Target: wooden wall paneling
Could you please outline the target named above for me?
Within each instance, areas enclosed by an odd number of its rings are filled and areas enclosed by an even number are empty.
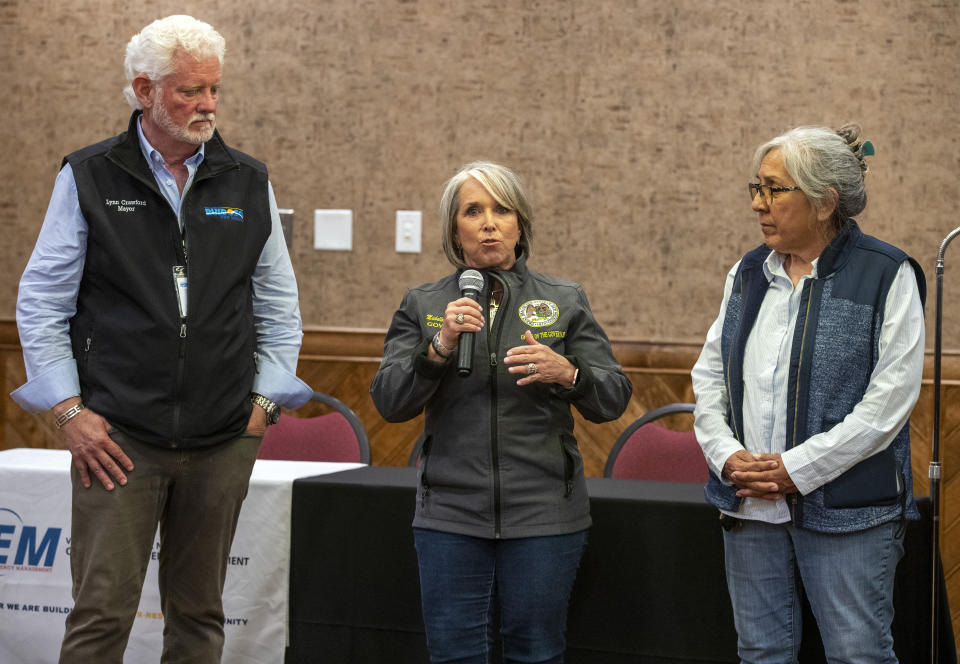
[[[0,430],[0,450],[8,449],[6,442],[8,438],[6,430],[7,428],[6,424],[9,420],[11,415],[12,405],[11,400],[8,398],[1,401],[0,406],[0,421],[4,422]],[[0,350],[0,377],[3,377],[0,381],[0,386],[7,388],[7,392],[9,393],[8,369],[7,365],[12,353],[6,350]]]
[[[920,396],[911,416],[911,447],[912,457],[911,462],[915,492],[921,495],[929,495],[929,484],[928,473],[929,463],[932,457],[932,426],[933,406],[932,385],[922,385]]]
[[[7,395],[25,382],[26,378],[20,346],[15,324],[11,321],[0,321],[0,372],[2,372],[2,385],[5,391],[4,397],[0,401],[0,450],[23,447],[42,448],[56,448],[60,447],[52,419],[45,414],[36,415],[25,412]]]
[[[960,507],[958,503],[960,492],[960,432],[960,381],[951,379],[950,384],[942,385],[941,391],[940,458],[942,463],[941,522],[941,552],[954,632],[955,635],[960,634]]]

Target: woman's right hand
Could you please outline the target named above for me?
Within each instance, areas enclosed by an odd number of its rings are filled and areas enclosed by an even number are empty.
[[[767,455],[754,455],[745,450],[740,450],[729,456],[723,466],[722,475],[733,483],[737,487],[739,496],[759,497],[774,500],[783,496],[777,483],[771,481],[765,481],[761,478],[756,478],[756,474],[771,472],[779,468],[781,464]],[[745,473],[753,473],[746,476],[742,475]]]
[[[444,347],[452,350],[457,347],[460,335],[464,332],[476,332],[481,330],[485,324],[482,308],[479,303],[469,297],[462,297],[447,304],[442,325],[439,331],[439,340]],[[439,356],[431,346],[428,356],[436,361],[441,361],[445,359]],[[462,315],[462,322],[458,322],[458,316]]]

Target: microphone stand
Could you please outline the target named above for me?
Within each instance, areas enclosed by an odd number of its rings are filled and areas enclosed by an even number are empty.
[[[942,284],[944,268],[944,255],[948,245],[960,232],[960,226],[949,233],[942,242],[939,249],[936,266],[936,302],[934,368],[934,401],[932,451],[932,460],[929,466],[928,475],[930,482],[930,488],[932,515],[931,622],[931,641],[930,658],[931,664],[938,664],[939,607],[939,576],[938,572],[940,564],[939,536],[940,524],[940,488],[941,466],[939,458],[940,419],[941,407],[940,402],[942,339]]]

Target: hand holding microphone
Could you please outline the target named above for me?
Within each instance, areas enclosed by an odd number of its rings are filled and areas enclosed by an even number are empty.
[[[480,294],[484,288],[484,276],[477,270],[470,269],[464,271],[459,278],[459,286],[461,291],[462,299],[467,299],[472,301],[480,311],[481,327],[483,318],[479,302]],[[460,347],[458,359],[458,374],[462,377],[468,376],[472,372],[474,331],[465,331],[460,334]],[[465,322],[465,315],[461,312],[456,322]]]
[[[463,342],[469,339],[471,361],[468,366],[472,363],[472,339],[473,333],[481,330],[485,324],[482,307],[478,302],[479,294],[483,289],[484,280],[482,274],[475,270],[467,270],[461,276],[459,284],[463,296],[447,304],[443,324],[435,339],[432,352],[445,361],[459,346],[461,355],[458,359],[458,366],[462,362]]]

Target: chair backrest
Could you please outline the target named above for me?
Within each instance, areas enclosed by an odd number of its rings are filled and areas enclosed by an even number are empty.
[[[368,437],[357,415],[346,405],[330,395],[315,392],[310,400],[323,403],[333,408],[333,412],[314,417],[300,418],[281,413],[279,421],[266,430],[257,458],[289,460],[370,463],[370,451]]]
[[[694,403],[674,403],[648,412],[634,422],[619,436],[610,453],[604,471],[604,477],[679,482],[705,483],[709,476],[709,470],[693,431],[676,431],[669,429],[654,421],[662,417],[679,413],[693,413]]]

